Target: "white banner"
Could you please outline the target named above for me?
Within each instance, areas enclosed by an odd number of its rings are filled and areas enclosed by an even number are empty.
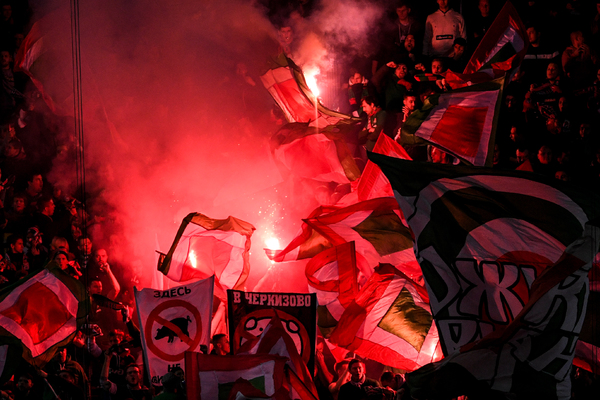
[[[189,351],[200,352],[200,345],[209,345],[210,341],[213,300],[214,276],[212,277],[162,291],[148,288],[140,291],[135,290],[135,295],[143,347],[152,385],[161,386],[162,376],[175,367],[185,369],[184,362],[184,352]]]

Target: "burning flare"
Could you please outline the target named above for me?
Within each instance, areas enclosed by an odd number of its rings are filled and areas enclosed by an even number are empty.
[[[194,250],[191,250],[188,257],[190,261],[191,266],[195,269],[197,269],[197,261],[196,256]]]
[[[317,85],[317,81],[316,76],[320,74],[320,70],[318,67],[314,66],[315,67],[310,67],[305,69],[304,74],[306,83],[309,88],[315,96],[315,97],[319,97],[320,95],[320,91]]]
[[[265,240],[265,244],[266,248],[272,250],[276,250],[280,249],[280,244],[278,239],[273,237],[272,237]]]

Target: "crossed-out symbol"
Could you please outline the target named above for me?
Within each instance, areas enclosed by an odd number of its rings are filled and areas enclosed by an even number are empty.
[[[196,307],[193,306],[189,303],[182,300],[175,299],[166,301],[160,304],[154,309],[150,313],[146,321],[144,334],[147,346],[154,354],[166,361],[179,361],[183,358],[185,351],[193,351],[198,347],[202,337],[202,323],[200,314]],[[167,353],[158,348],[154,342],[152,327],[155,322],[166,327],[176,334],[178,338],[189,346],[186,350],[175,355]],[[192,313],[196,326],[196,331],[195,338],[191,338],[184,334],[179,327],[159,315],[164,310],[175,307],[182,307]]]

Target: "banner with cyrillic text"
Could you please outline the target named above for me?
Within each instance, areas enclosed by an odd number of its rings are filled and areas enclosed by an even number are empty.
[[[184,355],[186,351],[199,352],[201,344],[208,346],[210,339],[213,296],[214,276],[206,279],[162,291],[148,288],[140,291],[135,290],[135,296],[137,307],[143,347],[146,357],[151,383],[158,386],[162,386],[161,377],[176,367],[184,368]]]
[[[301,293],[285,293],[247,292],[235,290],[227,290],[230,341],[232,354],[235,354],[242,344],[249,339],[259,337],[274,315],[275,309],[284,327],[296,345],[298,352],[313,374],[314,368],[314,359],[316,340],[316,310],[317,302],[315,294]]]

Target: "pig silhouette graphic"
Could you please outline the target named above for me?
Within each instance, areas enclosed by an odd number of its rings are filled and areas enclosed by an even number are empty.
[[[166,326],[163,326],[157,330],[157,334],[156,335],[155,340],[159,340],[168,337],[168,343],[173,343],[174,338],[178,335]],[[178,327],[185,335],[189,337],[188,326],[189,322],[191,322],[190,316],[187,316],[187,318],[179,317],[181,318],[175,318],[169,322]]]

